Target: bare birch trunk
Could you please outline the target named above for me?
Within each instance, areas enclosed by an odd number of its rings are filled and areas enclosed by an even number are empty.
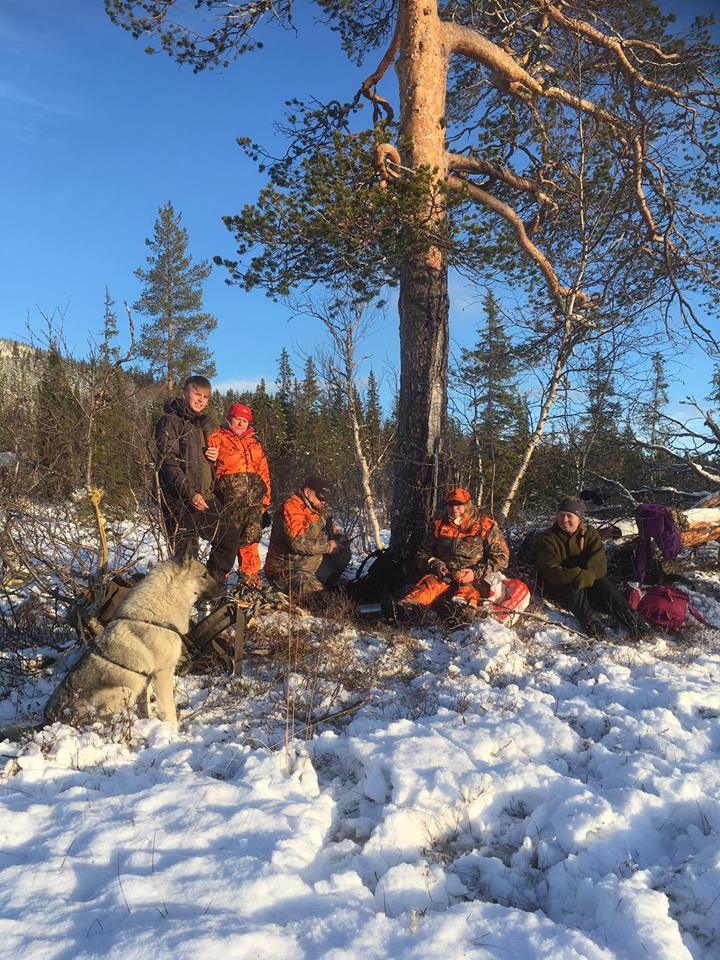
[[[355,458],[359,469],[361,482],[368,520],[372,530],[373,538],[378,549],[382,549],[384,545],[382,538],[375,508],[370,479],[370,472],[362,446],[360,427],[356,407],[351,388],[350,403],[349,401]]]
[[[535,450],[543,434],[550,411],[555,401],[567,359],[567,343],[564,343],[557,357],[546,398],[541,408],[540,414],[537,425],[530,438],[511,485],[499,511],[501,516],[506,520],[522,481],[526,473]]]

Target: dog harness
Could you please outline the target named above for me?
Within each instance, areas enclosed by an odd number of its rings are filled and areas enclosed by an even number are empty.
[[[112,622],[119,620],[123,620],[135,623],[142,623],[171,631],[175,633],[180,637],[181,641],[184,640],[185,635],[175,627],[168,624],[163,624],[120,615],[113,618]],[[153,674],[148,674],[144,672],[128,666],[124,664],[119,664],[108,656],[96,646],[91,651],[101,658],[121,669],[133,672],[150,680],[153,678]]]
[[[171,631],[175,633],[182,638],[186,635],[174,626],[168,624],[151,621],[141,620],[137,618],[129,617],[120,615],[115,617],[109,622],[113,622],[116,620],[124,620],[136,623],[142,623]]]

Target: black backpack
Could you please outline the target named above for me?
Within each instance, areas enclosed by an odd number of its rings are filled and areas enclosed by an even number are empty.
[[[414,560],[395,549],[383,548],[374,551],[364,558],[356,572],[354,580],[342,584],[350,598],[359,603],[380,603],[389,599],[401,599],[416,580],[416,569]]]

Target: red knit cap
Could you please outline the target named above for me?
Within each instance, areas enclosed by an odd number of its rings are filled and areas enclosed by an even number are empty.
[[[251,410],[247,405],[240,403],[235,403],[230,406],[227,415],[228,421],[234,417],[243,418],[250,422],[253,420],[253,415]]]
[[[471,496],[468,490],[461,488],[456,488],[449,490],[446,496],[446,504],[465,504],[471,502]]]

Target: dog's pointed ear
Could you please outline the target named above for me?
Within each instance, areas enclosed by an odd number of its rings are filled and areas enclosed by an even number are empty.
[[[174,562],[181,566],[190,567],[195,553],[192,543],[188,541],[183,546],[172,558]]]

